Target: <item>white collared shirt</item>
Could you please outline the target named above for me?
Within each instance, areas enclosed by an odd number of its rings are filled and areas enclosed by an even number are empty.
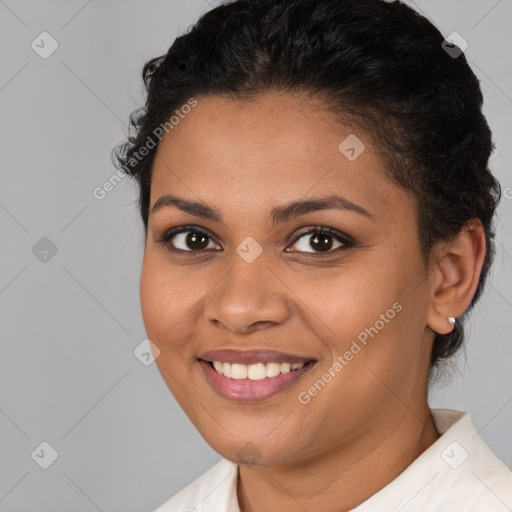
[[[431,409],[432,415],[440,437],[409,466],[391,482],[367,500],[352,510],[352,512],[512,512],[512,473],[479,436],[469,413],[445,409]],[[237,497],[238,466],[226,459],[222,459],[158,508],[155,512],[240,512]]]

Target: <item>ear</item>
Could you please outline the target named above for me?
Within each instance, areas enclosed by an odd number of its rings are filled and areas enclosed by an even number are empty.
[[[449,317],[457,318],[463,314],[469,306],[477,288],[486,252],[485,233],[481,221],[473,218],[459,233],[454,239],[447,243],[439,245],[436,249],[432,265],[429,271],[430,295],[430,301],[427,319],[427,325],[435,332],[439,334],[447,334],[452,331],[454,327],[449,321]]]

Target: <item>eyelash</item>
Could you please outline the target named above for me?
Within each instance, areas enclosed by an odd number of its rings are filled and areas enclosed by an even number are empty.
[[[353,247],[356,244],[348,237],[334,228],[321,226],[314,226],[305,231],[298,233],[291,244],[292,245],[307,235],[322,234],[326,234],[332,236],[339,242],[343,244],[343,246],[324,252],[314,252],[292,251],[298,253],[316,256],[329,256],[333,254],[338,253]],[[196,226],[188,225],[190,226],[184,226],[172,228],[164,233],[157,241],[157,243],[165,246],[169,251],[177,253],[184,253],[190,256],[195,256],[201,253],[205,253],[209,251],[208,249],[196,250],[169,249],[168,245],[172,237],[179,234],[189,232],[193,232],[206,235],[211,240],[215,241],[205,229],[200,229]]]

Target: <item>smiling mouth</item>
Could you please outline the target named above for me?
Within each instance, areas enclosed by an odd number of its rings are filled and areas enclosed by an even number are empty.
[[[299,370],[303,367],[314,363],[314,361],[308,361],[300,363],[292,363],[286,362],[280,363],[274,362],[264,363],[262,362],[248,365],[244,364],[215,361],[205,361],[220,375],[231,379],[240,380],[262,380],[266,378],[274,378],[280,375],[285,374]]]
[[[243,402],[260,402],[291,388],[307,373],[316,365],[317,361],[313,360],[291,363],[287,362],[281,363],[274,361],[266,363],[257,363],[248,364],[223,362],[219,361],[210,361],[198,358],[198,362],[207,381],[216,393],[229,400]],[[291,368],[293,363],[294,369]]]
[[[242,402],[257,402],[268,399],[277,394],[289,389],[302,380],[303,376],[315,367],[318,361],[310,356],[283,352],[266,348],[259,348],[240,350],[229,348],[206,351],[196,356],[199,365],[207,382],[216,393],[227,399]]]

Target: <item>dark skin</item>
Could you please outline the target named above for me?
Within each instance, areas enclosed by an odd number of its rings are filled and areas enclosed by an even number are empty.
[[[296,510],[351,510],[392,481],[439,437],[426,400],[429,362],[434,333],[449,333],[453,328],[447,317],[458,317],[468,308],[477,286],[486,250],[482,226],[477,220],[451,242],[437,245],[426,263],[419,244],[415,203],[410,194],[387,178],[383,161],[365,133],[356,132],[367,148],[355,161],[349,161],[337,147],[353,130],[336,122],[316,99],[270,93],[253,101],[237,101],[220,97],[198,98],[198,106],[160,142],[155,160],[151,188],[151,207],[165,193],[209,204],[221,213],[222,221],[204,219],[168,205],[150,214],[140,287],[143,318],[148,337],[162,350],[156,363],[169,389],[206,441],[222,456],[240,465],[237,495],[241,511]],[[293,386],[265,400],[244,404],[221,396],[208,384],[196,358],[200,352],[220,348],[252,349],[269,348],[317,360],[315,366]],[[397,302],[402,308],[354,358],[307,404],[298,401],[299,393],[309,389],[346,351],[363,330],[372,325]],[[346,209],[322,209],[270,226],[267,213],[274,207],[299,199],[324,197],[336,194],[364,208],[369,215]],[[346,234],[355,242],[351,247],[333,238],[330,253],[318,256],[309,234],[296,241],[294,234],[318,225]],[[205,252],[191,256],[183,234],[164,244],[156,241],[169,228],[188,225],[207,232],[209,237]],[[264,251],[253,263],[247,263],[235,250],[250,235]],[[248,459],[247,444],[256,447],[257,461]]]

